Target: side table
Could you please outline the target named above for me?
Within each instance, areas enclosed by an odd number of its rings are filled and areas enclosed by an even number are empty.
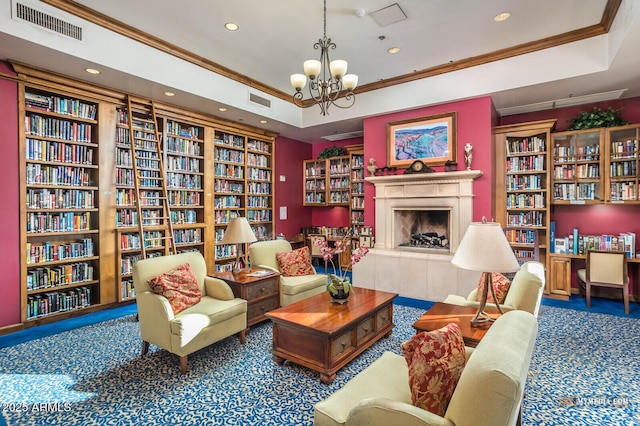
[[[251,268],[234,275],[232,272],[228,271],[217,273],[213,277],[221,279],[227,283],[231,288],[235,296],[247,300],[248,305],[247,310],[247,328],[259,322],[267,320],[265,313],[278,308],[280,304],[279,283],[279,273],[259,268]]]
[[[476,347],[480,341],[485,335],[493,322],[489,322],[487,325],[480,327],[472,327],[470,322],[478,309],[474,307],[462,306],[438,302],[431,307],[427,312],[416,321],[413,325],[417,332],[426,331],[431,331],[439,329],[450,323],[456,323],[459,327],[461,331],[465,345],[469,347]],[[486,307],[485,312],[495,319],[502,315],[496,310]]]

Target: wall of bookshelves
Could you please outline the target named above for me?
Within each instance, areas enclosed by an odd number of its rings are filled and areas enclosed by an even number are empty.
[[[328,186],[327,181],[328,177],[327,170],[327,159],[317,159],[315,160],[305,160],[303,163],[303,179],[304,183],[303,206],[323,206],[327,205],[327,190]]]
[[[226,267],[229,259],[235,260],[235,246],[221,247],[218,243],[231,216],[240,215],[247,217],[258,239],[274,238],[273,203],[274,134],[254,128],[224,121],[208,115],[157,103],[60,77],[50,80],[48,73],[16,65],[21,74],[30,76],[29,83],[19,83],[20,221],[21,322],[27,326],[50,322],[134,300],[131,268],[146,253],[147,257],[171,253],[166,235],[171,227],[177,252],[197,250],[204,254],[210,275]],[[167,199],[170,209],[171,226],[152,222],[163,215],[160,179],[164,174],[166,178]],[[143,249],[139,225],[140,217],[148,219],[143,229],[148,240]],[[139,194],[134,187],[135,169],[139,176]],[[127,108],[135,100],[131,121]]]
[[[639,179],[638,170],[640,170],[640,159],[638,143],[640,139],[640,125],[631,125],[607,129],[606,137],[606,149],[605,153],[606,161],[605,175],[607,184],[605,184],[605,199],[610,202],[616,204],[636,204],[640,203],[639,190]]]
[[[20,110],[24,118],[20,124],[20,160],[23,165],[21,180],[21,221],[21,258],[24,262],[21,268],[22,300],[22,322],[36,321],[44,317],[55,317],[70,311],[82,310],[102,302],[100,273],[99,162],[98,102],[88,100],[62,93],[55,93],[35,87],[20,85]]]
[[[363,152],[359,151],[351,153],[351,182],[350,209],[349,216],[350,218],[351,232],[354,238],[360,234],[361,227],[364,226],[364,173],[364,156]]]

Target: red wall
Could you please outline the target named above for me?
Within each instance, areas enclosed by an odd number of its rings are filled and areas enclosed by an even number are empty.
[[[387,123],[408,119],[423,117],[450,112],[457,112],[457,154],[458,170],[465,170],[463,153],[466,143],[471,143],[474,148],[473,152],[472,169],[482,171],[484,175],[474,181],[474,195],[475,193],[473,220],[480,221],[483,215],[491,219],[492,169],[492,118],[494,110],[489,96],[476,99],[468,100],[368,118],[364,119],[364,141],[365,165],[371,157],[376,159],[376,164],[380,169],[387,164]],[[365,224],[374,227],[375,223],[374,197],[375,191],[373,184],[366,183],[365,188]],[[435,171],[444,171],[442,166],[435,166]],[[365,176],[369,176],[369,172],[365,172]]]
[[[283,233],[287,239],[292,237],[295,233],[299,233],[301,228],[309,226],[312,221],[312,210],[302,206],[303,192],[303,160],[313,158],[312,145],[279,136],[275,142],[275,174],[274,179],[275,183],[274,218],[275,234]],[[287,220],[280,220],[279,210],[281,206],[287,206]],[[280,176],[285,176],[286,182],[280,182]]]
[[[19,209],[18,132],[17,83],[11,81],[0,79],[0,144],[2,145],[0,159],[0,192],[3,198],[3,205],[0,211],[0,268],[2,275],[0,282],[1,305],[0,310],[0,327],[20,323],[20,284],[19,245]],[[0,62],[0,73],[16,75],[8,64]]]

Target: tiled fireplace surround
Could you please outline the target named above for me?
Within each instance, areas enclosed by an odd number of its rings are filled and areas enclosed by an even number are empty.
[[[477,284],[481,273],[463,270],[453,266],[450,262],[468,226],[472,222],[473,206],[473,180],[482,175],[481,171],[470,171],[444,172],[369,177],[365,180],[375,185],[375,246],[361,261],[353,266],[353,282],[355,286],[397,293],[401,296],[432,301],[441,301],[449,294],[467,295]],[[449,211],[449,250],[439,250],[398,247],[397,232],[403,232],[398,228],[397,212],[408,210],[434,210]]]

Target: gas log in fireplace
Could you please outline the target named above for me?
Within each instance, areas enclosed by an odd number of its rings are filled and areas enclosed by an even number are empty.
[[[394,209],[396,246],[400,248],[435,250],[441,250],[449,252],[450,248],[450,231],[449,227],[450,209]]]

